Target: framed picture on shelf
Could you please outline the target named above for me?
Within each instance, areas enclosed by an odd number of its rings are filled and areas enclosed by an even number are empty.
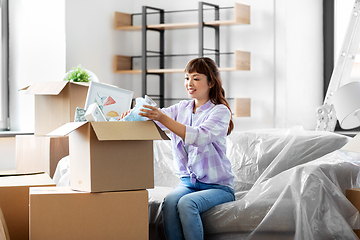
[[[94,103],[97,103],[99,107],[102,111],[104,115],[107,120],[118,120],[122,113],[130,109],[133,95],[132,91],[124,89],[114,86],[102,83],[96,82],[90,82],[90,84],[85,104],[85,109],[88,109],[89,106]]]

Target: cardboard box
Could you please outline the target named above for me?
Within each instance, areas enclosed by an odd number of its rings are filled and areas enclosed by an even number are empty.
[[[44,136],[22,135],[16,135],[16,168],[17,172],[37,172],[41,171],[47,173],[52,179],[55,172],[58,162],[64,157],[69,155],[69,140],[68,136],[60,136],[54,137]]]
[[[55,81],[51,82],[40,82],[34,83],[20,90],[26,90],[27,93],[35,94],[35,135],[45,135],[62,125],[68,122],[74,121],[76,107],[84,108],[88,89],[88,83],[75,83],[64,81]]]
[[[11,240],[20,240],[29,239],[29,188],[33,186],[55,186],[54,182],[50,178],[47,174],[43,173],[38,173],[36,174],[12,174],[4,175],[4,174],[0,176],[0,207],[3,213]]]
[[[89,193],[73,191],[69,188],[59,187],[53,188],[30,188],[30,239],[33,240],[77,240],[81,239],[94,240],[102,239],[111,240],[125,239],[130,240],[148,239],[148,194],[147,190],[131,191],[96,193]]]
[[[154,187],[153,150],[153,140],[169,139],[164,132],[152,121],[141,121],[135,122],[117,121],[115,122],[74,122],[66,124],[49,134],[64,136],[69,134],[70,156],[70,163],[71,169],[70,180],[72,189],[89,192],[93,192],[116,191],[146,189]]]
[[[349,201],[353,204],[356,209],[360,212],[360,188],[353,188],[349,189],[346,189],[346,196]],[[356,235],[360,238],[360,229],[355,229],[354,231]]]

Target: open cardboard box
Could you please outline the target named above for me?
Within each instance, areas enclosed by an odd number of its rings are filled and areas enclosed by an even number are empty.
[[[65,81],[54,81],[50,82],[36,82],[24,88],[20,89],[35,95],[35,135],[45,135],[62,125],[68,122],[74,121],[76,107],[84,108],[88,89],[89,83],[77,83]]]
[[[163,131],[152,121],[141,121],[135,122],[118,121],[114,122],[74,122],[68,123],[48,134],[50,136],[62,136],[69,135],[70,160],[71,172],[70,176],[71,188],[75,190],[90,192],[120,191],[129,190],[149,189],[154,187],[153,150],[153,140],[169,139]]]
[[[30,189],[30,238],[35,240],[40,239],[58,240],[81,239],[93,240],[104,239],[109,240],[126,239],[131,240],[148,239],[148,192],[145,190],[98,193],[90,193],[74,191],[67,187],[35,187]]]
[[[16,173],[0,173],[0,207],[3,213],[10,237],[11,240],[20,240],[29,239],[29,187],[51,186],[55,186],[55,184],[52,180],[47,174],[43,173],[28,173],[24,174]]]
[[[58,162],[64,157],[69,155],[69,140],[68,136],[62,137],[55,137],[31,135],[16,135],[16,172],[32,172],[41,171],[47,173],[52,179],[55,172]]]

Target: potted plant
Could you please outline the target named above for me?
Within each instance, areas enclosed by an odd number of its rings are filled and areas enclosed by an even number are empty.
[[[90,71],[85,69],[81,67],[81,65],[76,66],[78,67],[73,67],[71,71],[67,72],[65,76],[64,81],[77,82],[85,82],[94,81],[98,82],[98,80],[95,74]]]

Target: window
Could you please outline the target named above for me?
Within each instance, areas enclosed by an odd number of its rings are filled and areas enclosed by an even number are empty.
[[[9,130],[9,89],[8,67],[9,51],[8,45],[9,40],[8,27],[8,0],[2,0],[0,5],[1,9],[0,14],[0,26],[1,30],[0,31],[1,35],[0,60],[0,130]]]

